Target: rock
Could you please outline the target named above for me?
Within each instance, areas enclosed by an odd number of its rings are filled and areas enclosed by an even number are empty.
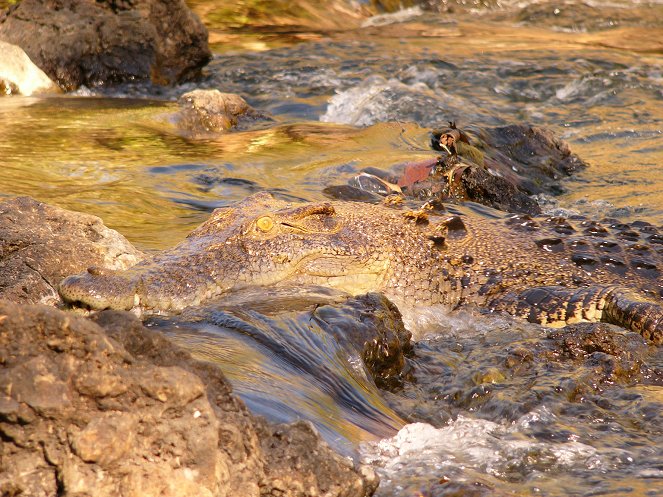
[[[395,193],[419,200],[462,201],[473,201],[502,211],[535,215],[541,213],[541,207],[530,195],[544,193],[556,194],[562,191],[559,180],[587,166],[580,158],[571,152],[567,144],[558,138],[548,129],[525,125],[513,125],[486,129],[474,127],[471,132],[456,128],[455,123],[450,123],[450,127],[432,130],[431,147],[443,153],[439,157],[395,166],[389,172],[369,167],[350,180],[348,187],[333,186],[325,188],[324,193],[332,198],[345,199],[354,198],[374,203],[376,194],[385,196]]]
[[[302,421],[289,425],[279,425],[266,430],[266,425],[259,431],[262,447],[268,457],[265,469],[267,477],[271,480],[275,495],[311,496],[326,495],[359,496],[366,495],[367,489],[371,494],[380,482],[373,470],[365,466],[348,478],[339,481],[338,474],[349,474],[353,466],[351,460],[338,457],[330,458],[321,456],[330,451],[310,422]]]
[[[465,160],[458,162],[451,156],[443,160],[439,160],[436,168],[423,179],[417,181],[402,190],[406,195],[423,200],[430,200],[437,197],[444,201],[473,201],[502,211],[535,215],[541,213],[541,209],[535,200],[522,191],[513,183],[503,177],[492,174],[485,168]]]
[[[205,305],[188,307],[178,317],[158,317],[148,321],[148,326],[157,326],[166,331],[170,328],[185,329],[197,323],[207,323],[233,330],[239,335],[250,335],[263,347],[278,355],[283,362],[291,361],[302,375],[308,374],[317,381],[325,382],[325,378],[333,376],[323,365],[308,361],[301,361],[301,357],[316,357],[324,354],[305,341],[300,340],[290,346],[296,352],[291,355],[282,350],[282,337],[278,326],[270,328],[262,326],[256,335],[248,331],[264,318],[286,315],[303,326],[318,328],[327,341],[335,341],[340,349],[361,358],[367,374],[380,389],[398,388],[403,381],[411,377],[411,370],[406,358],[412,350],[411,333],[406,329],[397,306],[380,293],[369,293],[352,297],[342,292],[323,294],[316,292],[317,287],[298,287],[296,295],[291,288],[270,288],[269,298],[263,292],[239,291],[234,295],[223,296]]]
[[[67,275],[84,270],[89,266],[98,266],[110,269],[125,269],[142,259],[143,254],[132,246],[122,235],[106,227],[98,217],[69,211],[42,203],[28,197],[20,197],[0,203],[0,297],[19,303],[41,303],[56,304],[61,302],[55,286]]]
[[[20,47],[1,41],[0,42],[0,51],[3,55],[0,61],[0,95],[20,94],[28,96],[38,93],[50,93],[59,92],[57,85],[40,69],[35,65]]]
[[[568,144],[559,138],[548,128],[526,125],[511,125],[486,129],[477,133],[480,139],[486,167],[502,176],[526,194],[547,193],[558,193],[562,191],[559,180],[587,167],[586,163],[570,151]]]
[[[0,301],[0,384],[4,386],[0,399],[0,433],[3,443],[0,453],[0,494],[5,495],[189,496],[328,495],[371,495],[377,486],[377,477],[368,467],[355,468],[351,462],[333,453],[309,425],[302,423],[277,427],[255,419],[235,396],[221,372],[211,364],[196,361],[158,334],[147,329],[130,313],[107,311],[95,315],[94,321],[40,305],[21,305]],[[102,377],[113,378],[100,388],[91,387]],[[42,385],[32,391],[13,385]]]
[[[175,121],[180,129],[190,134],[225,131],[237,126],[241,119],[258,119],[267,117],[254,109],[239,95],[228,93],[223,93],[218,90],[196,90],[183,94],[178,100],[181,110],[175,117]]]
[[[577,383],[583,382],[589,387],[597,389],[604,385],[639,383],[660,385],[663,381],[663,372],[648,365],[648,359],[652,352],[650,346],[636,333],[617,331],[610,325],[603,323],[578,323],[561,330],[553,330],[547,334],[549,350],[542,354],[542,358],[547,364],[556,361],[572,361],[577,363],[577,375],[574,379]]]
[[[502,177],[490,174],[486,169],[474,167],[470,167],[462,174],[462,185],[468,199],[506,212],[523,213],[534,215],[541,213],[541,209],[535,200],[519,189],[514,185]]]
[[[592,5],[591,3],[577,2],[565,2],[553,5],[549,2],[538,2],[530,4],[522,4],[516,15],[516,20],[524,25],[537,26],[563,31],[586,32],[609,30],[613,30],[618,27],[637,26],[639,30],[649,28],[660,29],[660,25],[663,20],[663,12],[654,4],[643,4],[648,9],[646,13],[633,9],[627,9],[615,4]]]
[[[363,362],[378,387],[385,389],[399,387],[404,379],[408,378],[411,372],[405,358],[412,350],[411,333],[405,328],[398,308],[382,294],[371,293],[347,299],[344,303],[334,305],[322,305],[315,310],[313,319],[342,345],[344,350],[354,349],[360,351]]]
[[[149,79],[156,84],[170,84],[196,77],[211,57],[207,41],[207,30],[200,21],[188,8],[183,0],[139,0],[128,2],[110,0],[22,0],[0,16],[0,39],[21,47],[46,74],[65,90],[72,90],[81,85],[94,86]]]

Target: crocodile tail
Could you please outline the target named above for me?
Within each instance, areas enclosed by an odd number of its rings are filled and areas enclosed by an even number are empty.
[[[631,330],[639,333],[646,339],[658,345],[663,344],[663,307],[641,298],[633,293],[618,289],[614,289],[607,297],[602,320]]]
[[[518,293],[510,292],[492,301],[489,305],[490,311],[503,311],[531,322],[553,327],[559,327],[578,322],[593,322],[602,321],[617,325],[641,334],[646,339],[656,344],[663,344],[663,307],[645,300],[634,294],[614,286],[596,286],[573,289],[556,286],[547,286],[528,289]]]

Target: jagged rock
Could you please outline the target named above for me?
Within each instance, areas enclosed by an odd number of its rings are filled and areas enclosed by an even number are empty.
[[[143,254],[132,246],[122,235],[106,227],[99,217],[69,211],[37,201],[28,197],[20,197],[0,203],[0,297],[21,303],[43,303],[56,304],[61,302],[55,286],[67,275],[83,270],[90,265],[110,269],[125,269],[142,259]]]
[[[36,64],[65,90],[72,90],[81,85],[94,86],[146,79],[158,84],[169,84],[195,77],[211,57],[207,41],[207,30],[200,21],[188,8],[183,0],[138,0],[132,1],[98,0],[22,0],[0,15],[0,39],[21,47]]]
[[[0,51],[3,55],[0,59],[0,95],[20,94],[28,96],[38,93],[49,93],[58,92],[59,88],[55,84],[44,72],[35,65],[20,47],[1,41],[0,42]]]
[[[199,89],[184,94],[178,99],[178,103],[181,108],[180,112],[175,116],[175,121],[180,129],[188,133],[196,134],[200,133],[225,131],[237,126],[241,119],[258,119],[267,117],[253,108],[239,95],[228,93],[223,93],[218,90],[203,90]]]
[[[0,394],[0,432],[3,442],[0,452],[0,494],[5,495],[187,496],[264,495],[299,496],[307,495],[356,496],[372,495],[378,479],[368,467],[355,468],[351,462],[333,453],[307,423],[275,427],[252,417],[216,366],[196,361],[159,334],[147,329],[130,313],[108,311],[95,315],[95,322],[41,305],[24,306],[2,301],[0,307],[0,384],[6,386]]]
[[[265,430],[266,424],[259,432],[262,447],[265,452],[267,460],[265,471],[272,485],[274,495],[310,496],[314,495],[345,496],[350,497],[367,495],[367,490],[371,494],[377,486],[379,480],[373,470],[367,466],[361,466],[355,474],[352,469],[353,465],[350,460],[337,457],[330,458],[325,456],[330,452],[327,446],[322,440],[309,421],[302,421],[288,425],[279,425]],[[353,475],[348,478],[338,479],[339,473]]]

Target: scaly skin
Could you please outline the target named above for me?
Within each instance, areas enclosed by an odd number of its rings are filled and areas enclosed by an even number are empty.
[[[400,304],[441,304],[451,308],[470,303],[512,313],[543,324],[558,326],[581,320],[606,320],[640,332],[657,343],[663,335],[663,311],[660,306],[663,289],[663,242],[653,226],[639,225],[639,232],[627,225],[616,225],[610,230],[591,222],[575,228],[565,220],[550,219],[539,222],[520,215],[502,219],[489,218],[461,208],[460,215],[409,213],[382,205],[343,202],[287,203],[260,192],[229,208],[216,210],[209,220],[192,232],[181,244],[123,272],[102,271],[91,267],[86,274],[67,277],[59,287],[64,301],[97,309],[139,309],[144,312],[174,313],[218,295],[244,287],[280,284],[329,286],[353,294],[380,291]]]

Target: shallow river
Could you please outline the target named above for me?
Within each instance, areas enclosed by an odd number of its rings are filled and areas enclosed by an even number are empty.
[[[195,4],[210,27],[215,55],[202,82],[168,89],[134,86],[111,90],[82,88],[72,95],[48,98],[0,97],[0,197],[28,195],[66,208],[98,215],[142,249],[151,251],[173,246],[216,209],[264,189],[284,198],[323,199],[323,187],[344,183],[365,166],[384,168],[431,157],[429,129],[453,121],[467,129],[526,122],[551,128],[590,166],[572,178],[560,179],[558,195],[538,198],[547,211],[644,220],[663,227],[663,2],[491,2],[491,8],[457,8],[455,14],[426,12],[416,8],[365,20],[364,25],[345,30],[225,30],[215,24],[213,2]],[[276,421],[309,418],[339,451],[374,464],[383,475],[379,495],[663,495],[663,354],[622,332],[629,371],[622,371],[600,351],[583,358],[552,357],[549,330],[505,318],[426,311],[407,321],[417,339],[410,363],[412,378],[394,391],[379,390],[365,375],[356,353],[301,311],[269,312],[266,294],[246,297],[245,305],[212,310],[198,323],[152,322],[200,357],[219,363],[250,407]],[[197,86],[242,94],[254,107],[271,113],[276,121],[225,134],[193,136],[180,132],[172,122],[176,97]]]

